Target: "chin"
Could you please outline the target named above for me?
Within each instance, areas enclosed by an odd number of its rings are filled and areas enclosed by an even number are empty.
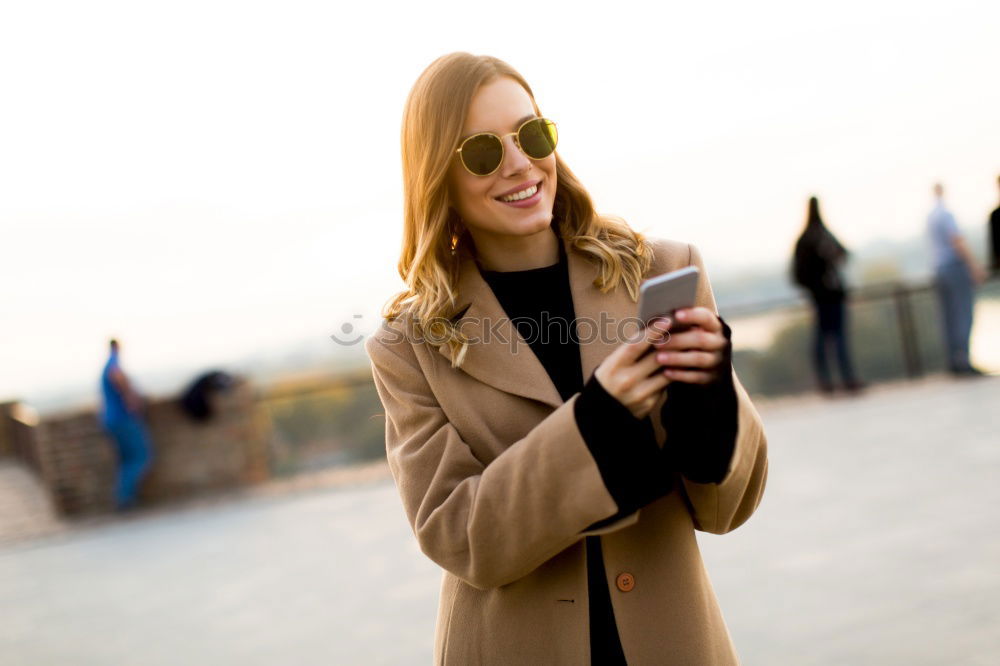
[[[512,233],[519,235],[530,235],[542,232],[550,227],[553,217],[550,211],[548,214],[541,214],[532,216],[531,218],[515,221],[510,226]]]

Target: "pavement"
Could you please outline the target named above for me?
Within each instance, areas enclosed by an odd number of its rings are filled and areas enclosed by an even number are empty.
[[[829,399],[814,397],[759,403],[769,440],[770,474],[764,501],[749,522],[726,536],[698,534],[705,560],[737,649],[746,665],[1000,664],[1000,438],[997,421],[1000,377],[970,380],[932,379],[918,383],[875,388],[860,396]],[[233,664],[430,664],[440,571],[417,547],[384,464],[377,464],[358,475],[341,475],[176,509],[143,512],[0,545],[0,660],[4,665]]]

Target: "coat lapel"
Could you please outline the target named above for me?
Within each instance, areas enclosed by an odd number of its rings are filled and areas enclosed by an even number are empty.
[[[465,252],[460,266],[456,301],[465,304],[457,310],[465,313],[456,321],[460,330],[472,339],[460,370],[497,389],[555,407],[563,404],[563,400],[542,364],[507,316],[492,290],[483,278],[473,257]],[[636,316],[637,306],[621,284],[611,293],[602,293],[592,284],[598,273],[598,266],[569,244],[568,239],[561,239],[566,250],[569,278],[576,320],[584,380],[588,379],[603,359],[620,344],[617,335],[620,320]],[[450,360],[450,349],[442,344],[437,351]],[[623,328],[626,334],[635,331],[635,324]]]

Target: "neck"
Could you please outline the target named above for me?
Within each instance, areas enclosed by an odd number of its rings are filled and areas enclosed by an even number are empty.
[[[518,235],[496,234],[470,229],[476,249],[477,260],[482,269],[496,271],[520,271],[549,266],[559,261],[559,245],[561,241],[552,228],[548,225],[544,230],[528,235]]]

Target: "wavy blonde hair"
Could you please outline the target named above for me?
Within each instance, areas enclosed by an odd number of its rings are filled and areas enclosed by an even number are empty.
[[[407,288],[390,298],[380,314],[389,321],[409,312],[416,334],[450,347],[453,368],[462,365],[469,342],[455,324],[458,270],[462,258],[474,252],[471,237],[450,205],[447,174],[459,142],[470,102],[480,86],[504,75],[518,82],[530,96],[536,113],[541,115],[529,84],[511,66],[497,58],[458,52],[439,57],[419,76],[405,103],[401,138],[404,194],[404,217],[402,247],[397,269]],[[588,192],[556,153],[557,179],[553,213],[560,235],[598,264],[601,269],[593,284],[606,293],[622,282],[634,301],[638,298],[639,284],[652,262],[652,247],[650,241],[619,218],[597,215]]]

